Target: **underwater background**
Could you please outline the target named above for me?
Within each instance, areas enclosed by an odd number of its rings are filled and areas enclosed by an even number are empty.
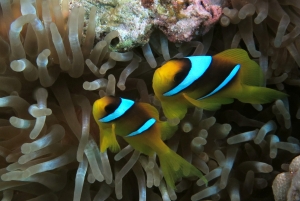
[[[215,0],[111,0],[0,0],[0,27],[0,195],[3,201],[92,200],[156,201],[217,200],[247,201],[258,200],[271,201],[300,200],[300,156],[300,124],[300,79],[299,75],[300,59],[300,3],[296,0],[233,0],[229,1]],[[164,142],[174,151],[203,172],[208,181],[207,187],[201,178],[183,178],[176,183],[176,190],[169,188],[164,181],[157,157],[148,157],[136,151],[122,139],[117,138],[122,150],[118,153],[99,152],[99,129],[91,114],[93,102],[106,94],[152,104],[159,110],[161,119],[165,120],[160,103],[154,96],[152,85],[152,77],[155,70],[171,58],[180,58],[192,55],[214,55],[230,48],[241,48],[247,51],[250,57],[260,65],[265,76],[265,86],[287,93],[287,98],[263,105],[251,105],[237,101],[214,112],[193,108],[189,110],[173,137]]]

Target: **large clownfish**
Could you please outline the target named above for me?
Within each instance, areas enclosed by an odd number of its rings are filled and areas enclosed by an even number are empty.
[[[259,104],[267,103],[287,96],[286,94],[272,89],[263,87],[264,77],[260,66],[249,58],[247,52],[241,49],[230,49],[213,56],[192,56],[179,59],[173,59],[167,62],[155,71],[153,78],[153,87],[156,97],[160,100],[164,114],[169,119],[182,119],[185,115],[188,108],[194,106],[208,110],[217,110],[223,104],[230,104],[236,99],[244,103]]]
[[[196,176],[206,181],[201,172],[195,167],[171,150],[162,140],[169,138],[177,129],[177,126],[169,126],[167,122],[163,122],[159,120],[159,112],[152,106],[145,103],[138,103],[128,99],[116,97],[106,96],[94,102],[93,109],[93,115],[95,120],[99,126],[100,132],[100,151],[103,152],[110,148],[110,150],[114,152],[120,149],[119,145],[116,139],[116,135],[122,136],[133,148],[149,156],[156,153],[158,155],[160,162],[160,166],[167,184],[174,189],[176,180],[184,176]]]

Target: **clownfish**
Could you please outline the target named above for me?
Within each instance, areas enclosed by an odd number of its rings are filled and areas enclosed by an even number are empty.
[[[93,105],[93,116],[99,127],[100,131],[100,151],[103,152],[107,150],[107,148],[114,152],[118,151],[120,147],[116,139],[116,135],[121,136],[126,141],[135,149],[146,155],[150,156],[156,154],[159,156],[160,166],[167,184],[172,188],[175,188],[175,184],[176,180],[184,176],[197,176],[207,182],[200,171],[169,148],[163,141],[168,138],[177,130],[177,126],[171,126],[166,122],[160,121],[158,111],[152,105],[145,103],[135,102],[131,100],[117,97],[106,96],[95,101]]]
[[[269,88],[263,87],[264,79],[263,73],[259,65],[254,61],[250,59],[246,51],[242,49],[229,49],[213,56],[192,56],[179,59],[173,59],[167,62],[156,70],[153,77],[153,89],[156,97],[160,100],[164,114],[169,119],[183,119],[189,107],[195,106],[207,110],[216,110],[220,108],[222,104],[230,104],[236,99],[244,103],[259,104],[268,103],[277,99],[283,98],[287,96],[286,94]]]

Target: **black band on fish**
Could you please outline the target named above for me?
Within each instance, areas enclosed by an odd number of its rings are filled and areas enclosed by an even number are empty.
[[[180,92],[188,87],[192,84],[204,74],[209,67],[212,61],[212,57],[210,56],[194,56],[192,57],[184,57],[191,61],[191,66],[190,70],[184,80],[175,87],[169,91],[163,94],[165,96],[172,96]]]
[[[120,117],[126,112],[134,105],[134,101],[127,99],[120,98],[121,100],[121,101],[118,107],[111,113],[104,117],[98,120],[101,121],[99,122],[106,123],[112,121]]]
[[[210,96],[211,96],[219,91],[227,85],[235,76],[238,72],[240,68],[240,64],[237,64],[232,70],[230,73],[221,84],[216,87],[213,91],[206,95],[202,97],[197,99],[197,100],[201,100]]]

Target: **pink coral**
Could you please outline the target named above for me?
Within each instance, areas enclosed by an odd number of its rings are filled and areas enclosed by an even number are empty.
[[[156,17],[154,20],[154,24],[158,26],[167,36],[170,41],[175,42],[182,42],[191,41],[195,36],[199,35],[203,35],[207,33],[219,19],[222,13],[222,8],[229,4],[226,0],[190,0],[186,1],[178,0],[172,0],[170,1],[161,1],[161,6],[164,8],[156,8]]]

